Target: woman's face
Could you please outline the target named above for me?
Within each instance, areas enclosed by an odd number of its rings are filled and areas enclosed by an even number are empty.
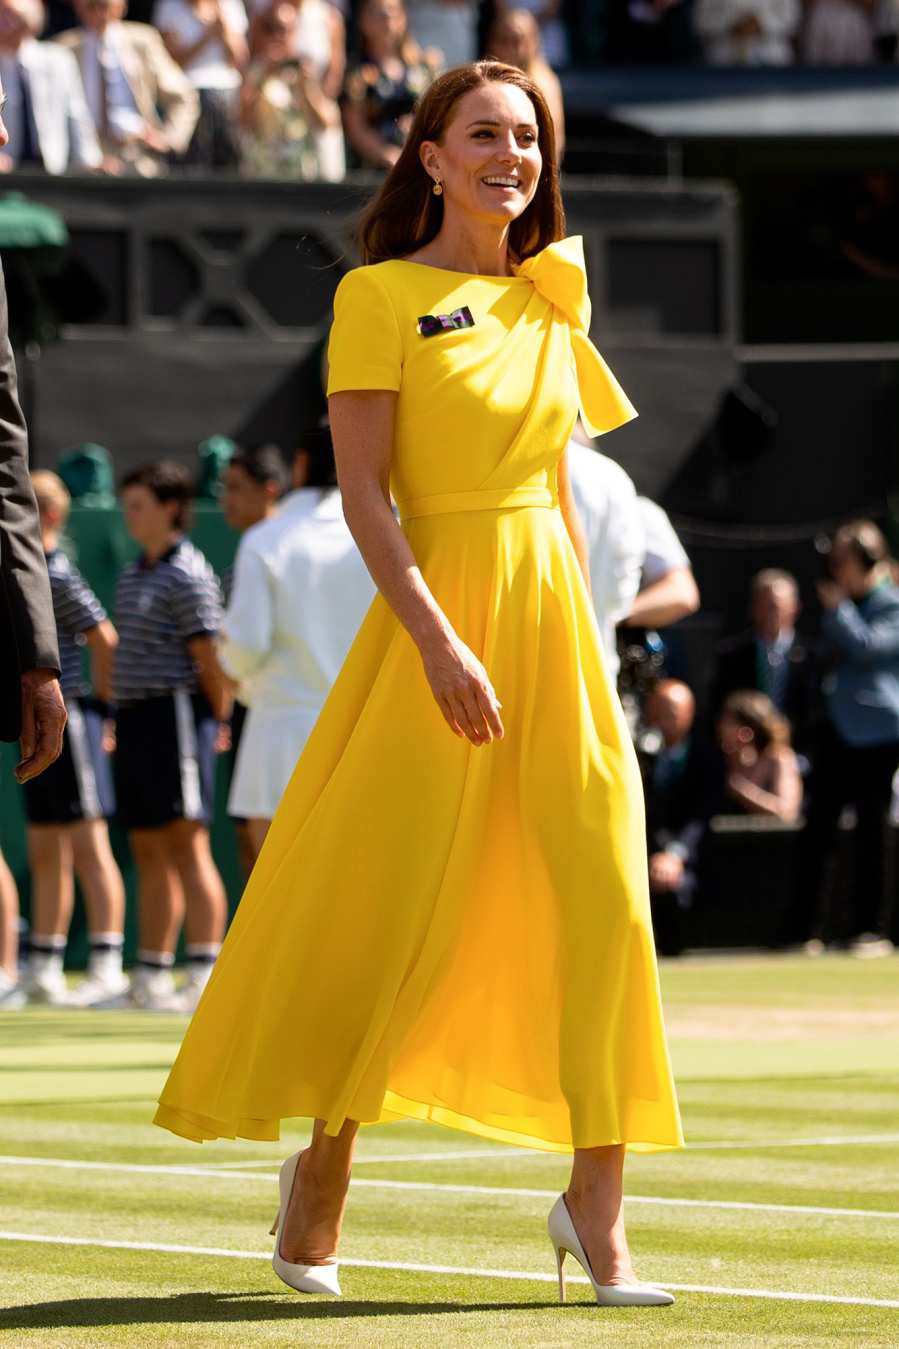
[[[407,17],[402,0],[369,0],[363,5],[358,21],[360,32],[365,40],[392,44],[398,47],[405,34],[407,26]]]
[[[422,142],[421,159],[433,178],[439,178],[443,185],[445,209],[500,224],[509,223],[521,215],[532,200],[538,184],[543,162],[538,143],[538,129],[535,109],[528,95],[515,85],[494,81],[467,92],[457,103],[440,142]]]
[[[734,754],[753,743],[754,737],[751,729],[731,713],[725,711],[718,720],[718,738],[721,749],[727,755]]]

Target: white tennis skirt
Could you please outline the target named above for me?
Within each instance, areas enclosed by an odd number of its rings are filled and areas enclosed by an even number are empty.
[[[255,704],[249,709],[241,736],[228,802],[228,813],[231,817],[273,819],[280,800],[317,718],[320,708],[269,708]]]

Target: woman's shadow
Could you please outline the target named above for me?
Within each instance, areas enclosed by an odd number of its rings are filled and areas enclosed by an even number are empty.
[[[457,1303],[431,1300],[420,1302],[362,1300],[302,1301],[264,1292],[247,1294],[211,1293],[206,1291],[183,1293],[170,1297],[113,1297],[79,1298],[23,1305],[0,1310],[0,1331],[61,1328],[152,1325],[165,1323],[254,1322],[305,1319],[338,1319],[387,1315],[405,1316],[537,1310],[558,1306],[557,1302],[534,1301]]]

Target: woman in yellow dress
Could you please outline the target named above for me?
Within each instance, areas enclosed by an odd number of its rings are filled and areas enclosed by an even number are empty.
[[[636,414],[588,336],[590,312],[581,239],[565,237],[550,114],[536,86],[516,68],[484,61],[447,72],[422,96],[404,152],[366,214],[361,233],[366,265],[348,273],[338,286],[329,352],[330,416],[346,517],[379,590],[296,768],[160,1101],[156,1122],[186,1138],[278,1138],[283,1117],[313,1117],[312,1143],[282,1166],[274,1269],[297,1290],[338,1292],[336,1252],[357,1125],[403,1117],[435,1122],[524,1147],[574,1154],[571,1182],[549,1217],[560,1272],[566,1251],[581,1261],[601,1303],[660,1304],[674,1299],[634,1278],[622,1220],[623,1152],[679,1147],[682,1136],[662,1021],[648,901],[642,791],[626,723],[606,673],[590,597],[587,558],[570,491],[564,448],[579,409],[591,435],[611,430]]]

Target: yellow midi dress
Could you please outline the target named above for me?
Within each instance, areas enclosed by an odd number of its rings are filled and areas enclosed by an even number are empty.
[[[350,271],[337,287],[328,390],[397,390],[391,485],[405,534],[431,592],[462,639],[481,658],[501,702],[505,739],[477,748],[451,733],[429,688],[417,648],[382,596],[376,595],[294,772],[160,1100],[155,1122],[189,1139],[276,1139],[285,1117],[321,1117],[334,1135],[346,1120],[427,1119],[497,1140],[553,1151],[622,1142],[639,1151],[680,1146],[682,1137],[662,1019],[649,909],[641,780],[620,705],[606,673],[595,616],[558,503],[557,467],[579,408],[591,433],[607,432],[636,414],[588,337],[589,309],[581,239],[573,236],[548,246],[507,277],[464,274],[398,259]],[[467,309],[462,326],[418,323]]]

